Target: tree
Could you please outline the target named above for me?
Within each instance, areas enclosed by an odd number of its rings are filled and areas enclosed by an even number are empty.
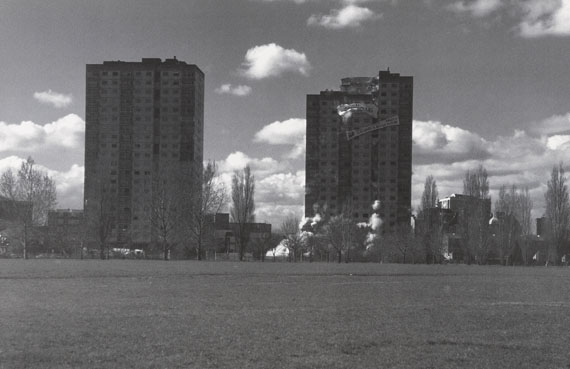
[[[343,212],[330,218],[327,223],[322,226],[319,237],[323,243],[329,247],[337,256],[337,262],[342,263],[342,256],[344,253],[344,261],[348,263],[350,260],[350,251],[359,245],[363,247],[369,231],[365,228],[359,227],[354,221],[352,217],[352,208],[349,203],[344,206]]]
[[[254,213],[255,209],[254,197],[255,187],[255,179],[249,166],[245,166],[242,171],[235,171],[232,177],[232,205],[230,210],[230,214],[233,222],[237,224],[237,231],[235,235],[239,250],[239,259],[242,261],[249,242],[250,228],[249,224],[255,222],[255,217]]]
[[[481,164],[477,169],[472,171],[468,170],[465,175],[463,183],[463,194],[475,197],[481,199],[485,199],[489,198],[489,188],[488,175],[486,170]]]
[[[203,170],[201,189],[201,193],[195,194],[194,207],[190,215],[190,221],[189,228],[190,238],[194,241],[197,259],[201,261],[204,244],[208,236],[212,236],[214,229],[213,230],[212,216],[219,212],[221,208],[226,202],[226,190],[223,184],[219,179],[216,163],[209,161],[206,165]]]
[[[558,263],[562,254],[567,251],[565,246],[568,238],[570,218],[570,208],[568,190],[562,161],[558,167],[553,167],[551,174],[551,178],[547,184],[547,190],[545,194],[546,208],[546,215],[548,219],[549,236],[552,248],[548,250],[548,260]]]
[[[27,249],[34,226],[42,226],[46,224],[48,211],[54,208],[57,202],[56,187],[55,181],[44,172],[34,167],[35,163],[32,157],[28,157],[23,163],[15,176],[10,169],[3,173],[0,180],[0,194],[5,197],[11,200],[14,216],[18,219],[22,226],[22,232],[23,258],[28,258]]]
[[[421,202],[418,213],[418,218],[417,232],[423,241],[424,245],[427,262],[435,263],[440,257],[442,253],[442,226],[443,228],[442,216],[438,208],[436,209],[438,198],[438,194],[437,185],[435,179],[431,175],[426,178]]]
[[[503,260],[513,252],[518,241],[521,235],[526,234],[530,234],[530,227],[532,206],[532,202],[527,187],[520,192],[516,185],[510,186],[509,191],[505,185],[500,187],[498,199],[495,204],[495,213],[498,224],[492,226],[497,228],[500,238],[498,245],[500,256]]]
[[[295,216],[289,216],[281,223],[280,230],[281,235],[285,238],[285,244],[289,251],[289,260],[297,261],[304,247],[304,237],[302,233],[299,228],[300,222],[299,217]]]
[[[176,241],[176,237],[180,235],[180,223],[182,220],[181,212],[183,208],[180,196],[179,188],[177,187],[178,181],[174,177],[166,178],[156,177],[154,181],[149,215],[150,225],[157,237],[164,260],[168,260],[172,249]]]
[[[253,248],[261,261],[264,262],[265,258],[267,252],[275,248],[283,238],[280,234],[274,233],[263,233],[259,237],[252,240],[252,244]]]
[[[94,215],[89,218],[85,218],[86,225],[95,237],[99,247],[100,257],[101,261],[105,259],[105,250],[108,254],[108,248],[107,241],[111,234],[113,225],[116,219],[115,214],[116,209],[112,199],[116,196],[110,186],[105,186],[99,181],[99,195],[96,202],[91,204],[87,203],[85,205],[93,208],[89,213]]]
[[[463,183],[463,194],[473,197],[466,199],[465,206],[463,210],[462,219],[463,237],[466,247],[468,262],[470,262],[470,258],[474,257],[480,265],[487,262],[489,247],[489,239],[488,224],[490,213],[490,204],[488,175],[486,169],[481,165],[475,170],[467,170]]]
[[[519,217],[518,219],[520,223],[522,235],[526,236],[531,234],[532,225],[532,219],[531,215],[533,207],[533,202],[530,196],[528,186],[525,186],[522,191],[519,195]]]
[[[438,198],[438,193],[437,184],[433,176],[429,175],[425,180],[424,189],[422,196],[420,207],[420,211],[430,208],[433,208],[437,206]]]

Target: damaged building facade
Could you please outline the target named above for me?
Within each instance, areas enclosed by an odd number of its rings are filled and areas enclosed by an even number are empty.
[[[356,222],[368,220],[372,212],[371,205],[375,200],[380,200],[382,205],[379,214],[384,222],[385,230],[400,224],[409,224],[411,204],[412,147],[413,78],[388,71],[379,71],[376,77],[351,77],[342,79],[339,91],[322,91],[318,94],[307,95],[306,105],[306,163],[305,216],[311,217],[317,212],[332,216],[349,209]]]

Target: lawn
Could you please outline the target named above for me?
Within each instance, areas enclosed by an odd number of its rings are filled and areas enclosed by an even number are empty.
[[[487,267],[460,265],[422,265],[225,262],[203,262],[124,260],[0,260],[0,368],[405,368],[570,368],[570,268],[544,267]]]

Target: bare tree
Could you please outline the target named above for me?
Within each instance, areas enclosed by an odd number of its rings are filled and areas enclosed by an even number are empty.
[[[297,261],[304,247],[304,238],[302,233],[299,228],[300,218],[296,216],[289,216],[281,223],[280,230],[281,235],[285,238],[285,244],[289,251],[289,260]]]
[[[112,228],[116,219],[116,211],[112,200],[115,196],[112,191],[111,187],[100,184],[99,189],[99,195],[96,202],[91,204],[87,203],[85,205],[93,208],[89,213],[93,215],[89,219],[85,217],[86,226],[94,235],[97,241],[99,249],[100,259],[104,260],[106,258],[105,254],[106,250],[108,255],[108,247],[107,242],[112,232]]]
[[[194,207],[190,215],[189,229],[190,237],[194,243],[198,261],[202,259],[202,254],[205,240],[214,233],[212,218],[225,204],[227,199],[226,190],[223,184],[219,179],[217,167],[215,162],[209,161],[206,165],[203,170],[201,189],[201,193],[195,194]]]
[[[547,184],[547,190],[545,194],[546,208],[546,215],[548,219],[549,235],[550,241],[553,249],[548,251],[548,260],[558,263],[562,254],[566,251],[565,247],[568,239],[570,222],[570,208],[568,190],[562,161],[558,167],[553,167],[551,178]]]
[[[502,260],[511,255],[521,235],[526,234],[530,234],[530,219],[532,208],[532,203],[527,187],[520,192],[516,185],[512,185],[508,191],[504,184],[499,191],[499,197],[495,204],[495,213],[497,220],[497,224],[493,225],[494,231],[498,231],[500,238],[498,245],[499,253]]]
[[[345,261],[348,261],[347,255],[353,243],[354,233],[357,227],[350,215],[344,213],[331,217],[328,221],[322,228],[321,238],[327,246],[328,245],[337,256],[338,263],[342,263],[342,255],[345,254]]]
[[[422,196],[420,207],[420,211],[430,208],[433,208],[437,206],[438,197],[438,193],[437,184],[433,176],[429,175],[425,180],[424,189]]]
[[[179,190],[177,185],[179,181],[174,177],[166,178],[157,177],[154,181],[153,186],[150,208],[149,217],[151,227],[156,235],[164,260],[169,260],[170,253],[176,242],[176,237],[180,235],[180,223],[182,220],[182,216],[181,212],[183,208]]]
[[[254,249],[259,256],[259,259],[263,262],[265,261],[266,253],[270,250],[274,249],[279,243],[283,238],[280,234],[272,233],[263,233],[258,237],[254,239],[252,243]]]
[[[254,210],[255,211],[254,195],[255,189],[255,179],[249,166],[245,166],[242,171],[235,171],[232,178],[232,204],[230,212],[233,222],[237,224],[237,231],[235,236],[239,249],[239,259],[242,261],[249,242],[250,230],[249,223],[253,223],[255,220]]]
[[[55,181],[44,172],[35,168],[35,162],[30,156],[22,164],[16,175],[10,170],[3,173],[1,177],[0,190],[2,195],[11,200],[14,214],[20,222],[22,226],[22,234],[23,256],[27,258],[27,249],[34,226],[42,226],[46,224],[48,211],[54,208],[57,202],[56,187]],[[18,202],[24,202],[25,206],[18,204]]]
[[[488,175],[486,170],[481,164],[477,169],[472,171],[468,170],[465,175],[463,183],[463,194],[471,196],[478,198],[483,199],[489,198],[489,188]]]
[[[442,229],[443,225],[442,218],[439,209],[436,209],[438,198],[438,194],[437,185],[435,179],[431,175],[426,178],[420,206],[418,212],[416,231],[423,241],[426,255],[426,262],[436,263],[440,258],[443,251],[442,238]]]
[[[532,221],[531,215],[533,207],[533,202],[530,195],[528,186],[525,186],[519,195],[519,215],[518,219],[520,223],[522,235],[530,235],[532,226],[531,227]]]
[[[468,170],[465,175],[463,183],[463,193],[472,197],[474,199],[466,199],[465,208],[462,215],[462,232],[466,248],[468,261],[469,263],[471,258],[475,258],[479,264],[483,264],[487,262],[489,247],[489,239],[488,224],[490,213],[490,204],[488,175],[486,170],[481,164],[477,169],[472,171]]]

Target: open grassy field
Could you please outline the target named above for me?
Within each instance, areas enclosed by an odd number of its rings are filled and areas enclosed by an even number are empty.
[[[486,267],[459,265],[314,264],[150,261],[136,260],[0,260],[0,368],[405,368],[570,368],[570,268],[550,268]]]

